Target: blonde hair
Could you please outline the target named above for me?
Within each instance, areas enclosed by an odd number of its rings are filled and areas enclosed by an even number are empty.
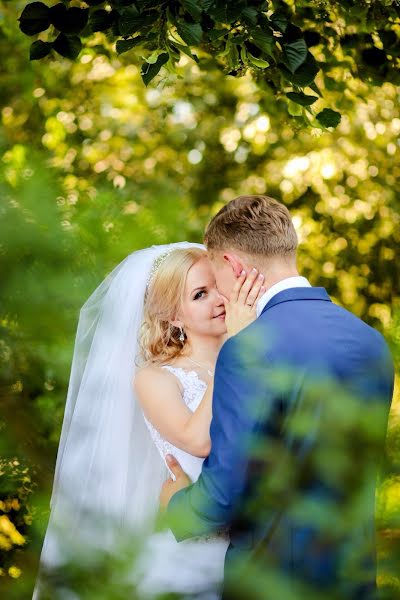
[[[295,255],[298,243],[297,236],[288,209],[282,204],[270,197],[259,195],[251,195],[247,196],[240,196],[228,203],[216,214],[207,227],[205,234],[205,243],[208,251],[230,249],[237,249],[254,256],[262,256],[266,257]]]
[[[206,251],[200,248],[193,247],[184,249],[179,248],[169,253],[166,257],[162,257],[158,266],[156,261],[147,289],[144,306],[144,317],[139,338],[140,354],[140,361],[145,364],[163,364],[175,358],[182,352],[183,344],[179,339],[180,329],[171,324],[180,308],[182,303],[187,276],[189,269],[201,259],[207,255]]]

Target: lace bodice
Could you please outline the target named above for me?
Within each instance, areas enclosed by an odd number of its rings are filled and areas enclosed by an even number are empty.
[[[192,455],[174,446],[168,441],[164,439],[148,420],[144,417],[147,426],[154,442],[163,459],[167,454],[171,454],[178,460],[184,471],[188,474],[192,481],[196,481],[199,477],[204,459]],[[195,370],[187,370],[180,367],[173,367],[169,365],[162,366],[177,377],[181,384],[183,389],[183,400],[188,408],[193,412],[197,409],[207,388],[207,383],[200,378]]]

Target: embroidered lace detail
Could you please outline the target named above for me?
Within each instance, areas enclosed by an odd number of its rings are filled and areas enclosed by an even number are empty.
[[[192,370],[188,371],[179,367],[173,367],[169,365],[164,365],[163,367],[175,375],[181,383],[183,388],[183,399],[188,408],[193,412],[196,410],[199,405],[207,387],[207,383],[201,379],[199,377],[196,371]],[[144,417],[145,422],[149,430],[153,440],[163,459],[168,454],[174,454],[176,447],[166,440],[162,438],[160,434],[148,420]]]
[[[222,539],[228,542],[230,541],[229,527],[225,527],[219,529],[215,532],[201,536],[197,536],[189,538],[190,542],[212,542],[219,541]]]
[[[174,367],[167,365],[162,366],[175,375],[181,383],[183,388],[183,399],[185,403],[190,409],[192,412],[197,409],[198,405],[199,405],[207,387],[207,383],[201,379],[195,370],[188,370],[178,367]]]

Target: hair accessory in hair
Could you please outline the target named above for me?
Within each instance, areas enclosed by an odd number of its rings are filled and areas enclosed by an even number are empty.
[[[164,261],[175,249],[176,248],[171,248],[163,254],[162,254],[155,259],[152,266],[148,279],[147,284],[147,289],[150,285],[150,284],[158,270],[161,265]]]
[[[183,329],[184,328],[180,327],[180,334],[179,339],[182,344],[184,343],[185,339]]]

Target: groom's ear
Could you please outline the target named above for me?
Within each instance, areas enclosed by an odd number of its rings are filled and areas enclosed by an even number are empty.
[[[224,261],[229,264],[229,265],[233,272],[233,274],[236,278],[239,277],[244,267],[243,262],[237,255],[232,253],[226,252],[223,256]]]

